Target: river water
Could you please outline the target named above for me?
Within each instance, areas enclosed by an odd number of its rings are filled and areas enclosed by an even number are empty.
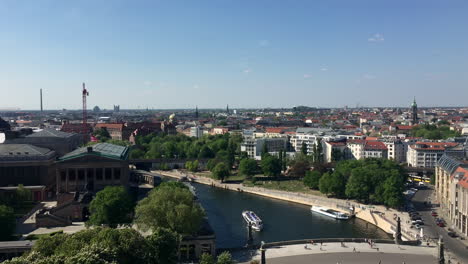
[[[323,238],[391,238],[385,232],[373,225],[359,219],[338,220],[312,212],[309,206],[268,198],[251,194],[231,191],[200,184],[193,183],[199,200],[206,211],[210,223],[216,234],[217,248],[228,248],[245,246],[247,239],[247,228],[241,214],[244,210],[252,210],[263,220],[264,226],[263,230],[259,232],[253,231],[253,243],[282,241],[289,240]]]

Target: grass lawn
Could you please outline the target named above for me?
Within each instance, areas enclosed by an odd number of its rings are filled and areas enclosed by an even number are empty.
[[[247,182],[243,182],[245,186],[254,187],[264,187],[262,188],[277,190],[293,192],[297,192],[314,195],[321,196],[326,196],[317,190],[313,190],[305,186],[301,180],[288,180],[286,181],[256,181],[254,185],[251,181]]]
[[[243,181],[245,180],[245,176],[238,175],[237,172],[234,172],[224,180],[225,182],[236,181]],[[197,176],[204,177],[214,179],[212,176],[212,173],[208,171],[204,171],[202,172],[198,172],[194,174]]]
[[[58,231],[46,234],[33,234],[29,235],[24,239],[27,240],[36,240],[43,237],[48,237],[53,236],[57,234],[63,233],[63,231],[61,230],[59,231]]]

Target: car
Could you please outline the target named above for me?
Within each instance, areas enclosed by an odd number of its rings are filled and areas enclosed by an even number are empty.
[[[441,227],[445,227],[445,223],[441,221],[442,222],[438,222],[437,225],[437,226]]]
[[[437,212],[433,211],[432,211],[431,215],[435,217],[439,216],[438,215]]]
[[[415,221],[416,220],[422,220],[421,216],[413,216],[412,215],[411,220]]]
[[[455,232],[451,231],[450,231],[446,234],[449,234],[447,235],[454,238],[458,236]]]

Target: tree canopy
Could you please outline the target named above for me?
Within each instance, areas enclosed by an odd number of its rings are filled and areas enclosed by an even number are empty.
[[[338,162],[334,171],[323,174],[319,181],[319,189],[322,193],[334,195],[340,198],[356,199],[365,203],[372,203],[383,204],[390,207],[397,207],[402,205],[404,200],[403,194],[405,181],[407,177],[402,167],[393,161],[384,159],[366,159],[362,160],[351,160]]]
[[[166,229],[157,228],[153,234],[145,238],[135,230],[130,228],[118,229],[96,227],[96,228],[84,230],[73,234],[58,233],[53,236],[43,237],[38,240],[31,251],[20,257],[4,262],[8,264],[23,264],[28,263],[51,264],[125,264],[141,263],[145,264],[160,263],[174,264],[177,263],[178,244],[180,239],[177,234]]]
[[[455,130],[450,130],[450,128],[447,124],[446,122],[439,122],[439,125],[424,124],[413,127],[411,131],[411,135],[416,137],[420,137],[432,140],[446,139],[452,137],[460,136],[459,132]]]
[[[224,162],[219,162],[214,168],[213,167],[212,174],[214,178],[220,180],[222,183],[226,177],[229,176],[230,172],[228,167]]]
[[[0,240],[3,241],[10,240],[15,230],[16,223],[16,219],[14,214],[14,210],[12,208],[5,205],[0,205]]]
[[[261,168],[265,176],[279,176],[281,172],[281,164],[280,160],[276,157],[269,154],[267,154],[262,157],[261,164]]]
[[[134,207],[134,203],[132,198],[125,189],[123,186],[108,186],[97,193],[95,198],[90,202],[90,211],[91,215],[89,221],[86,222],[87,225],[97,225],[95,226],[105,225],[114,228],[120,225],[127,225],[131,224],[133,211]]]
[[[135,210],[135,223],[139,229],[144,231],[151,230],[155,230],[159,227],[166,228],[176,232],[180,234],[187,235],[195,234],[199,229],[205,214],[199,203],[195,202],[193,194],[188,189],[183,187],[176,183],[164,183],[149,192],[148,196],[138,203]]]
[[[256,173],[258,168],[257,163],[255,160],[249,158],[245,158],[240,161],[239,168],[239,173],[240,175],[244,175],[248,177],[254,176]]]

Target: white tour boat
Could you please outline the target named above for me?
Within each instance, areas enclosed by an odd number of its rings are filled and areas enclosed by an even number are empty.
[[[324,207],[315,206],[311,206],[311,211],[322,214],[336,219],[345,220],[349,219],[349,215],[345,213],[340,212],[335,210]]]
[[[252,228],[257,231],[261,231],[263,229],[263,225],[262,221],[254,212],[250,211],[244,211],[243,210],[242,215],[247,224],[251,224]]]

